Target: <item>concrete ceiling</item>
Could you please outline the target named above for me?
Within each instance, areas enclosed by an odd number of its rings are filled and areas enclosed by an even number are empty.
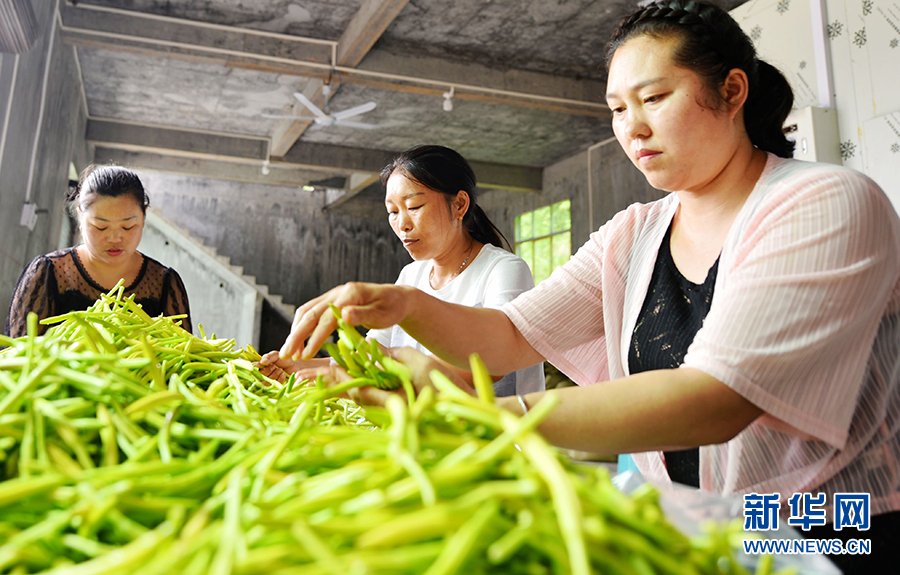
[[[540,190],[542,168],[611,136],[601,67],[604,45],[616,20],[637,4],[620,0],[102,0],[60,2],[61,38],[76,47],[89,119],[87,138],[95,145],[97,161],[112,160],[144,168],[281,185],[316,185],[333,189],[334,206],[379,195],[371,176],[396,152],[416,144],[439,143],[456,149],[473,162],[481,186],[519,190]],[[373,100],[376,109],[351,119],[377,125],[371,130],[263,117],[267,115],[310,115],[291,94],[300,91],[324,108],[323,84],[332,88],[328,108],[333,113]],[[453,111],[443,111],[443,94],[453,87]],[[723,0],[721,4],[729,10],[744,0]]]

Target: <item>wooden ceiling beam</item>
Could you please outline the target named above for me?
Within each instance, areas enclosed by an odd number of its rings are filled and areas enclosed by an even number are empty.
[[[165,150],[170,154],[180,154],[217,159],[262,162],[268,160],[268,148],[269,142],[267,138],[253,137],[182,129],[173,127],[148,125],[109,119],[91,118],[87,124],[85,138],[87,142],[92,144],[155,150]]]
[[[140,147],[120,146],[113,144],[104,143],[95,145],[94,163],[113,163],[131,168],[164,172],[204,178],[293,187],[299,188],[313,181],[331,176],[333,172],[319,168],[315,170],[284,164],[270,164],[265,174],[261,163],[246,163],[227,159],[194,156],[163,149],[152,150]]]
[[[328,176],[343,176],[351,183],[351,174],[376,174],[395,156],[394,152],[298,141],[284,157],[269,159],[266,153],[267,139],[189,130],[167,126],[146,125],[109,119],[90,118],[87,125],[86,140],[98,150],[105,150],[99,160],[128,158],[137,168],[139,159],[147,169],[166,170],[205,177],[301,186]],[[543,171],[539,168],[472,161],[479,187],[532,192],[541,190]],[[349,185],[350,197],[366,187],[365,181]],[[267,161],[271,177],[258,176]]]
[[[271,156],[278,158],[284,157],[309,126],[313,125],[314,120],[280,120],[276,122],[272,135]],[[325,107],[326,99],[322,89],[324,82],[320,79],[314,78],[309,80],[304,93],[313,103],[321,109]],[[303,106],[298,102],[294,102],[295,106]],[[313,112],[307,111],[310,115]]]
[[[365,0],[338,41],[337,54],[338,66],[357,67],[378,40],[407,4],[409,0]]]
[[[66,2],[59,7],[64,30],[80,31],[112,41],[119,40],[140,40],[160,46],[185,46],[222,55],[270,57],[319,65],[326,68],[330,67],[336,46],[334,42],[227,26],[210,24],[189,20],[83,4],[76,6]]]
[[[408,2],[408,0],[365,0],[348,25],[337,45],[335,66],[355,68]],[[284,156],[313,122],[309,120],[281,120],[276,126],[272,140],[272,155],[277,157]],[[318,80],[310,82],[305,94],[317,107],[324,108],[328,99],[322,92],[323,83]]]

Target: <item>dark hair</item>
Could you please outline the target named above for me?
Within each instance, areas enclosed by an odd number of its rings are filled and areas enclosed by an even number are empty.
[[[756,57],[756,52],[751,40],[728,13],[715,5],[693,0],[659,0],[639,8],[620,22],[607,45],[606,60],[607,72],[615,51],[630,38],[647,35],[654,38],[675,37],[680,39],[680,44],[674,51],[673,59],[677,65],[692,70],[703,79],[710,96],[718,99],[718,105],[722,104],[719,89],[730,71],[737,68],[745,72],[749,80],[749,94],[744,106],[744,124],[751,141],[757,148],[787,158],[792,156],[794,143],[786,138],[783,132],[783,124],[793,105],[793,93],[785,77],[774,67]]]
[[[489,219],[483,210],[476,202],[476,177],[469,163],[457,152],[447,147],[435,145],[423,145],[414,147],[402,152],[380,171],[380,179],[383,189],[386,189],[388,179],[397,169],[406,177],[446,196],[449,205],[460,191],[467,192],[470,201],[469,207],[463,218],[463,223],[471,236],[477,241],[503,248],[504,241],[508,250],[510,243]]]
[[[103,165],[91,164],[81,172],[78,183],[71,191],[67,197],[67,201],[70,214],[77,219],[77,209],[86,210],[95,201],[97,196],[108,197],[116,197],[127,195],[133,198],[144,214],[149,204],[149,199],[137,174],[131,170],[113,165]]]

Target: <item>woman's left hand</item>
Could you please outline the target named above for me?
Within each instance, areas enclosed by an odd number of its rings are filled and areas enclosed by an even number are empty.
[[[299,380],[314,378],[319,368],[328,367],[331,361],[327,358],[316,358],[312,360],[298,361],[287,359],[281,359],[277,350],[266,353],[256,364],[256,366],[262,374],[270,378],[278,381],[284,383],[290,374],[295,374]]]

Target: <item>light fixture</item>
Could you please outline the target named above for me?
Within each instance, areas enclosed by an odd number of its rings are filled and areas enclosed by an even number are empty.
[[[442,105],[444,112],[451,112],[453,109],[453,103],[452,99],[454,95],[454,88],[455,87],[451,86],[449,91],[444,93],[443,96],[444,100]]]
[[[308,184],[306,185],[301,186],[301,190],[308,192],[313,192],[317,189],[313,186]]]
[[[270,163],[268,159],[262,163],[261,170],[260,170],[262,175],[266,176],[270,174],[270,166],[269,168]]]

